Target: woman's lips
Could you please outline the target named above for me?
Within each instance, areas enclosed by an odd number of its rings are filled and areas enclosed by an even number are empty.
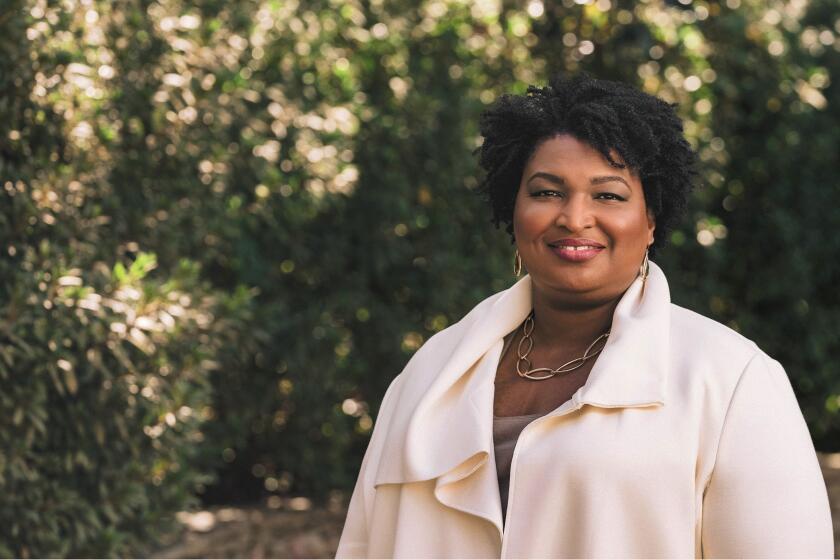
[[[549,247],[555,254],[564,259],[573,262],[580,262],[589,260],[593,258],[603,251],[605,247],[589,246],[553,245],[549,245]]]

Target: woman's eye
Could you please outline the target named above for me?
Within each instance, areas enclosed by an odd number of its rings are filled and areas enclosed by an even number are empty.
[[[600,193],[595,197],[610,200],[616,200],[621,201],[625,200],[625,198],[613,193]]]
[[[532,196],[537,197],[545,197],[562,196],[562,193],[558,191],[546,190],[541,190],[543,191],[538,191],[533,193]]]

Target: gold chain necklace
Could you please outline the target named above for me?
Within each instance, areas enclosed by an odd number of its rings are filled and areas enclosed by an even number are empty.
[[[601,334],[585,351],[583,356],[574,359],[556,368],[550,368],[544,367],[531,369],[531,362],[527,357],[533,348],[534,344],[531,334],[534,328],[533,310],[526,319],[523,325],[523,336],[519,343],[517,352],[518,358],[516,367],[518,376],[534,380],[541,380],[550,378],[558,374],[570,372],[582,366],[585,361],[601,352],[602,347],[590,354],[591,350],[600,340],[608,338],[610,331]],[[523,351],[523,344],[526,340],[528,343],[527,350]],[[523,362],[528,370],[522,371]],[[534,374],[546,373],[540,376]]]

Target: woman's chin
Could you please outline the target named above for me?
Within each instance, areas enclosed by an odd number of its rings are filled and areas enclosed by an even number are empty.
[[[605,287],[605,282],[596,275],[581,273],[584,271],[576,271],[572,273],[553,274],[535,277],[532,273],[532,278],[536,286],[553,292],[559,293],[576,294],[583,298],[586,294],[596,293]]]
[[[613,302],[623,295],[635,279],[635,275],[626,276],[622,274],[620,278],[614,271],[576,269],[560,271],[556,270],[546,271],[536,271],[531,276],[534,288],[542,292],[544,296],[570,306],[580,305],[587,307]]]

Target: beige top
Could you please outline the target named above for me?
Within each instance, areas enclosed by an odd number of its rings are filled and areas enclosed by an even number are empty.
[[[542,412],[528,415],[504,417],[493,416],[493,434],[497,472],[502,508],[502,516],[505,517],[507,506],[510,470],[513,453],[517,440],[522,430],[535,419],[543,415]]]
[[[505,519],[508,499],[510,471],[513,453],[519,436],[522,431],[530,422],[545,414],[540,412],[531,414],[499,417],[493,414],[493,438],[499,488],[502,510],[503,521]],[[513,339],[511,336],[505,343],[502,350],[500,360],[506,353]]]

